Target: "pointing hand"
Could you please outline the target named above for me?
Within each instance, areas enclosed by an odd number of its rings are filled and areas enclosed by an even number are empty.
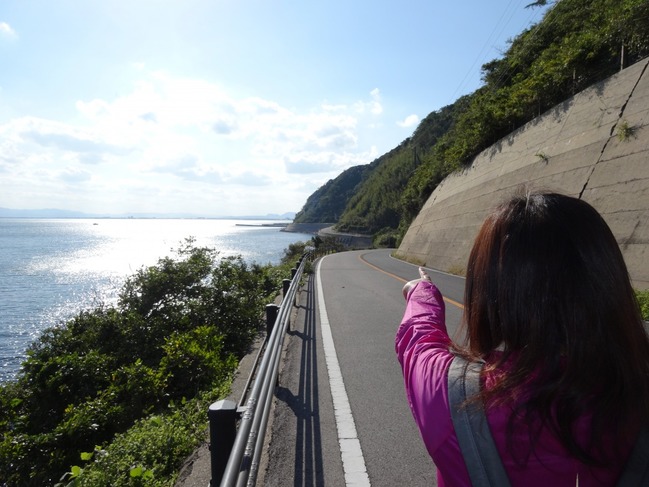
[[[421,266],[418,270],[420,277],[419,279],[412,280],[406,283],[402,289],[403,295],[406,299],[411,289],[415,286],[421,281],[425,281],[432,282],[429,276]]]

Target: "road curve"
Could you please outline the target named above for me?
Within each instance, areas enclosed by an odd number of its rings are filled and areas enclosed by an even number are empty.
[[[363,250],[329,255],[318,262],[316,275],[310,279],[306,291],[300,299],[298,315],[289,338],[277,398],[263,485],[323,486],[369,485],[379,487],[436,485],[435,468],[423,445],[407,404],[401,372],[394,349],[395,332],[404,312],[403,283],[418,277],[417,267],[392,258],[389,250]],[[447,299],[447,321],[451,335],[460,322],[464,279],[428,269],[431,277]],[[351,416],[357,440],[349,441],[350,432],[347,411]],[[327,350],[328,334],[336,351]],[[342,394],[348,403],[340,403]]]

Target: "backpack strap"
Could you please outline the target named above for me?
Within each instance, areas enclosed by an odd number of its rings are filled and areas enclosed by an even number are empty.
[[[483,405],[481,401],[467,405],[464,401],[480,392],[480,372],[484,363],[470,362],[456,355],[450,365],[448,376],[449,404],[454,427],[458,441],[473,487],[510,487],[509,481],[496,448],[487,423]],[[624,470],[615,487],[637,487],[649,485],[649,427],[644,427],[640,432]]]
[[[466,399],[474,396],[480,392],[480,372],[484,363],[470,362],[456,355],[453,359],[450,366],[448,376],[449,404],[453,423],[459,444],[470,478],[473,487],[509,487],[510,483],[490,432],[482,402],[478,401],[466,405]]]
[[[649,429],[645,426],[640,432],[624,470],[615,487],[636,487],[649,485]]]

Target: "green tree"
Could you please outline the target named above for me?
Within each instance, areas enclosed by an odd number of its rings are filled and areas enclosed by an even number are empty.
[[[52,485],[73,465],[78,463],[79,452],[92,452],[96,445],[105,446],[143,417],[166,412],[171,404],[198,396],[202,391],[214,389],[228,383],[240,357],[246,352],[251,340],[260,329],[265,304],[281,286],[281,276],[273,272],[270,266],[249,265],[240,257],[218,258],[218,253],[208,248],[195,246],[193,239],[188,239],[175,251],[175,257],[161,258],[156,265],[140,269],[124,283],[116,307],[101,305],[92,310],[81,312],[65,325],[49,329],[29,348],[26,360],[16,382],[0,386],[0,477],[7,486]]]

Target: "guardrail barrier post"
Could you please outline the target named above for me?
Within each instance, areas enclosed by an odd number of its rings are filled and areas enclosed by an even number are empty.
[[[290,286],[291,284],[291,280],[289,279],[283,279],[283,295],[285,298],[287,294]]]
[[[235,402],[228,400],[220,400],[210,405],[208,412],[210,435],[211,469],[211,476],[210,487],[216,487],[220,485],[236,436],[237,406]]]
[[[275,304],[267,304],[266,307],[266,318],[267,332],[267,336],[270,336],[277,318],[278,314],[279,307]]]

